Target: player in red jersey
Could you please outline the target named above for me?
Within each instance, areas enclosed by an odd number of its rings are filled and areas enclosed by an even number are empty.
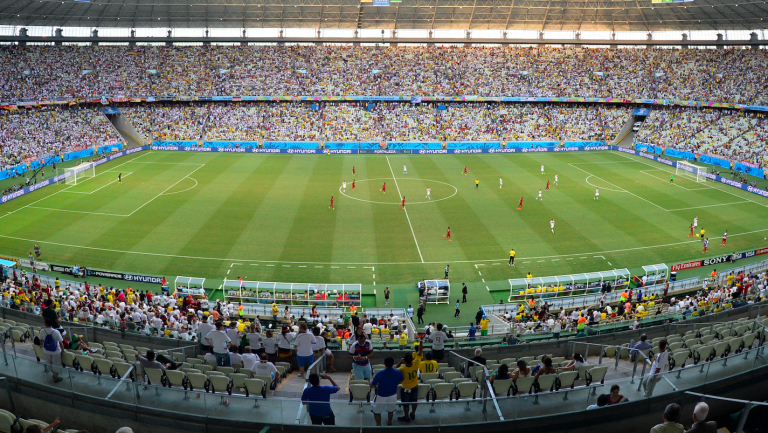
[[[722,237],[721,246],[726,246],[727,237],[728,231],[726,230]]]
[[[353,177],[355,174],[355,168],[353,165],[352,169]]]
[[[352,187],[351,189],[354,190],[355,186],[355,181],[353,178]]]
[[[463,174],[466,175],[467,175],[467,166],[465,166],[464,169]]]
[[[550,182],[548,181],[546,185],[546,189],[544,190],[548,191],[550,187]]]
[[[521,210],[523,206],[523,202],[524,198],[522,196],[519,202],[519,206],[518,206],[517,210]]]
[[[329,208],[333,210],[335,210],[334,205],[334,199],[333,195],[330,199],[330,204]]]
[[[443,236],[447,238],[448,238],[449,241],[451,241],[451,232],[450,227],[448,227],[447,232],[447,234]]]
[[[695,236],[694,235],[694,226],[692,223],[690,226],[690,232],[688,236],[689,237]]]
[[[386,193],[386,183],[383,183],[383,185],[381,191],[384,193]]]
[[[405,204],[405,197],[403,197],[402,200],[401,206],[404,210]]]

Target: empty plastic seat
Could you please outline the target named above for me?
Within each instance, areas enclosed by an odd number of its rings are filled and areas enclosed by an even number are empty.
[[[438,379],[438,373],[422,373],[421,376],[421,381],[424,383],[428,383],[426,382],[432,379]]]
[[[513,379],[496,379],[493,383],[493,387],[494,393],[497,397],[508,395],[513,384]]]
[[[435,384],[441,383],[445,383],[445,380],[437,378],[435,379],[430,379],[426,381],[426,385],[427,384],[431,386]]]
[[[479,386],[476,382],[462,382],[457,384],[456,388],[457,388],[455,395],[456,399],[468,399],[470,398],[475,399],[477,390]]]
[[[187,388],[190,390],[204,390],[209,377],[204,374],[199,373],[187,373],[186,378]]]
[[[197,369],[202,372],[211,371],[213,370],[213,367],[209,365],[205,364],[200,364],[196,366]]]
[[[705,362],[709,360],[714,351],[714,346],[701,346],[695,351],[693,353],[694,364],[698,364],[699,361],[703,361]]]
[[[267,390],[273,389],[275,388],[275,384],[273,381],[271,376],[269,376],[255,375],[254,378],[257,379],[262,380]],[[266,394],[265,397],[266,399]]]
[[[562,372],[557,374],[556,389],[564,389],[573,388],[576,380],[578,376],[578,372],[572,371],[568,371],[566,372]]]
[[[246,396],[255,395],[260,395],[264,398],[266,398],[266,394],[267,388],[263,380],[255,378],[253,379],[244,379],[244,385]]]
[[[236,372],[234,371],[236,370],[232,367],[217,367],[216,370],[224,374],[225,375]]]
[[[81,371],[89,371],[95,374],[97,371],[94,358],[90,356],[78,354],[76,357]]]
[[[534,388],[535,392],[546,392],[552,390],[554,386],[557,376],[556,374],[541,374],[535,382]]]
[[[456,386],[452,383],[438,383],[433,385],[432,390],[432,401],[450,399],[452,396]]]
[[[226,393],[231,394],[232,388],[232,380],[228,376],[220,375],[212,375],[208,377],[208,381],[209,387],[205,390],[214,393]]]
[[[525,394],[530,393],[532,387],[535,380],[535,376],[530,376],[528,377],[518,377],[513,386],[514,392],[515,395],[520,394]]]
[[[729,342],[727,341],[721,341],[714,345],[714,354],[713,356],[714,358],[726,356],[729,348]]]
[[[113,365],[115,368],[115,378],[122,378],[127,376],[130,380],[134,381],[136,376],[132,365],[125,362],[121,362],[113,361]]]
[[[103,375],[107,375],[113,378],[115,374],[113,362],[109,360],[105,359],[95,359],[94,361],[98,374]]]
[[[153,368],[144,368],[144,375],[146,376],[148,384],[160,386],[163,384],[163,379],[164,373],[162,370]]]
[[[604,383],[604,380],[608,370],[607,366],[596,366],[592,368],[585,371],[585,375],[586,381],[588,385],[592,383],[598,382],[602,384]]]
[[[449,382],[454,379],[457,378],[461,377],[461,373],[453,371],[450,371],[443,374],[443,379],[447,382]]]
[[[673,368],[678,368],[682,369],[684,366],[690,354],[686,351],[679,351],[677,352],[672,352],[670,362],[670,370],[675,369]]]
[[[166,370],[165,375],[163,379],[163,385],[167,387],[186,387],[186,373],[182,371]]]

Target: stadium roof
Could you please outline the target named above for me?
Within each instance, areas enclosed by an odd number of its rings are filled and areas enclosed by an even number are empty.
[[[649,0],[560,1],[556,0],[402,0],[383,7],[356,0],[92,0],[88,2],[68,0],[0,0],[0,24],[22,26],[113,27],[154,27],[304,28],[417,29],[471,29],[645,31],[688,30],[741,30],[764,29],[768,20],[768,5],[766,1],[738,0],[699,0],[675,3],[653,3]]]

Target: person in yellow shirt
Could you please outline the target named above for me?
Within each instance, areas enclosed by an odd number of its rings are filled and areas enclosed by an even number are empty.
[[[705,230],[702,228],[700,232],[700,238],[703,239],[704,239],[705,235]]]
[[[412,354],[407,352],[396,367],[402,372],[404,379],[402,383],[401,400],[404,407],[404,416],[398,418],[399,421],[410,422],[411,418],[415,418],[415,413],[417,406],[416,402],[418,398],[419,368],[419,361],[414,360]],[[411,409],[409,413],[409,405]]]
[[[437,373],[438,369],[438,365],[437,361],[433,360],[432,352],[427,352],[424,356],[425,360],[421,361],[419,368],[419,370],[422,374],[427,373]]]
[[[405,332],[401,332],[399,335],[398,342],[399,345],[401,350],[403,350],[406,348],[407,344],[407,336]]]
[[[487,336],[488,334],[488,325],[489,321],[486,316],[483,316],[483,317],[480,322],[481,328],[481,336]]]
[[[509,264],[507,265],[514,267],[514,263],[515,255],[516,254],[514,249],[512,249],[509,254],[510,258],[509,259]]]
[[[271,311],[273,316],[273,320],[277,321],[277,317],[279,313],[279,308],[276,303],[272,303]]]
[[[414,347],[415,351],[411,354],[415,362],[421,363],[423,359],[423,347],[421,342],[418,341],[414,343]]]

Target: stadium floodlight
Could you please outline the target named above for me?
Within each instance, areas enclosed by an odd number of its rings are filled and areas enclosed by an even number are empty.
[[[676,171],[675,175],[678,175],[690,178],[695,179],[696,182],[704,182],[707,180],[706,173],[706,168],[692,164],[689,161],[681,160],[677,162]]]
[[[85,163],[72,167],[63,169],[66,174],[68,172],[73,173],[68,176],[64,180],[67,185],[75,185],[79,182],[86,178],[95,177],[95,164],[92,162]]]

